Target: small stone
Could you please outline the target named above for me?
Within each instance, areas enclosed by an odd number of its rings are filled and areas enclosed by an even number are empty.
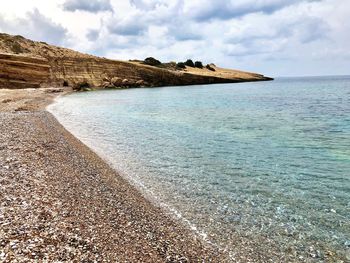
[[[145,84],[144,80],[138,80],[137,82],[136,80],[136,85],[139,86],[144,86]]]
[[[123,80],[121,78],[117,77],[113,77],[111,80],[111,83],[115,86],[120,86],[122,84]]]

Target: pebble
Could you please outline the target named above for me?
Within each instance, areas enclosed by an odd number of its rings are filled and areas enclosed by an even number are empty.
[[[2,185],[0,197],[1,210],[0,233],[0,260],[13,255],[20,262],[163,262],[167,260],[175,262],[232,262],[232,257],[239,262],[278,262],[280,254],[273,249],[272,242],[267,238],[260,242],[260,251],[267,247],[266,254],[259,254],[253,245],[260,241],[253,243],[246,237],[243,228],[236,240],[237,252],[228,260],[223,252],[216,248],[202,242],[200,238],[144,199],[141,194],[130,185],[70,134],[66,132],[50,113],[40,110],[32,112],[0,112],[0,167],[1,179],[7,183]],[[323,257],[332,262],[340,255],[335,250],[323,253],[315,246],[312,250],[302,249],[303,254],[295,252],[290,258],[290,262],[320,261]],[[286,230],[287,235],[282,237],[289,238],[288,233],[297,243],[299,234],[295,237],[292,228]],[[284,214],[284,209],[278,208],[276,214]],[[256,229],[251,229],[251,237],[256,233]],[[345,247],[349,247],[350,240],[344,242]],[[252,202],[252,207],[259,209],[258,205]],[[295,221],[302,221],[301,217],[295,217]],[[329,209],[331,213],[336,213],[336,209]],[[348,255],[342,261],[349,262]]]
[[[0,141],[17,147],[1,147],[0,152],[0,166],[1,180],[8,182],[2,186],[0,197],[1,211],[0,231],[1,243],[0,262],[10,255],[22,262],[139,262],[164,262],[167,257],[184,262],[188,259],[194,261],[227,262],[224,255],[218,252],[216,248],[203,243],[189,230],[175,221],[153,205],[93,153],[63,129],[57,122],[52,115],[44,111],[34,112],[0,112]],[[170,241],[164,254],[159,254],[156,248],[164,246],[166,240]],[[41,151],[46,154],[38,158],[37,151]],[[152,233],[152,238],[146,238],[147,233]]]

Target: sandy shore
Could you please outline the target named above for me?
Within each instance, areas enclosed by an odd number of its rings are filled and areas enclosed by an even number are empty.
[[[0,262],[26,262],[30,261],[49,262],[58,261],[95,262],[228,262],[216,249],[205,244],[189,230],[174,220],[159,208],[154,206],[86,146],[64,129],[51,114],[43,110],[57,94],[62,94],[62,90],[53,89],[49,90],[0,90],[0,253]]]

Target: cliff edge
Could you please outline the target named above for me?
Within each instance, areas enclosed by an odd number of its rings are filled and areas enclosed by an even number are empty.
[[[115,87],[160,86],[186,85],[243,82],[248,81],[256,81],[273,80],[260,74],[235,70],[223,69],[212,65],[209,69],[205,67],[201,69],[192,67],[185,67],[181,69],[173,68],[164,68],[148,65],[135,61],[122,61],[103,58],[81,53],[68,49],[51,45],[44,42],[33,41],[20,36],[16,36],[0,33],[0,88],[16,89],[25,88],[31,88],[69,86],[77,88],[88,87],[104,88]]]

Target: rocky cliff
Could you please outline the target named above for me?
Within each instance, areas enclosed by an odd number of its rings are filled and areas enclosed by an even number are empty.
[[[44,42],[40,42],[32,41],[21,36],[14,36],[6,34],[0,34],[0,88],[32,88],[56,86],[71,86],[75,87],[84,86],[101,87],[99,88],[114,87],[158,86],[226,83],[248,81],[270,80],[271,79],[259,74],[217,68],[213,71],[206,69],[194,69],[188,68],[181,70],[165,69],[134,62],[111,60],[81,53],[68,49],[49,45]]]
[[[26,57],[10,54],[0,54],[0,87],[15,88],[39,88],[41,85],[48,84],[48,80],[50,77],[50,70],[51,68],[47,60],[42,58]]]

